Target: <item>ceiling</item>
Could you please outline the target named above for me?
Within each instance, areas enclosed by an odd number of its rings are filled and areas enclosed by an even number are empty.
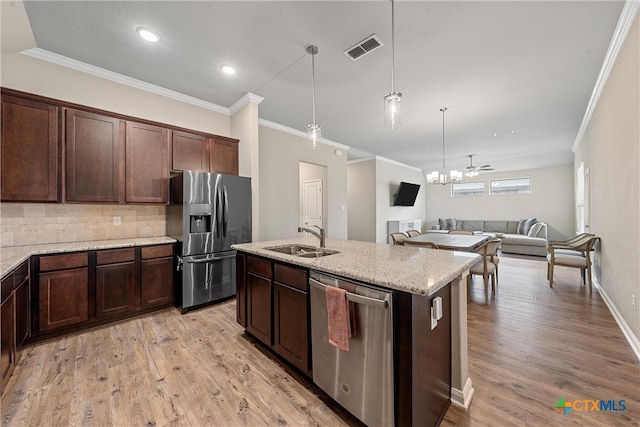
[[[463,168],[474,153],[474,165],[492,164],[496,172],[573,164],[572,148],[624,3],[620,1],[395,1],[395,90],[403,93],[403,125],[394,131],[383,127],[383,96],[391,90],[391,3],[387,1],[296,1],[280,2],[258,1],[137,2],[127,1],[24,1],[36,47],[228,108],[248,92],[265,97],[259,108],[259,117],[303,132],[311,121],[311,58],[304,48],[311,43],[320,49],[315,59],[317,123],[321,125],[323,138],[350,146],[349,159],[377,155],[429,171],[441,165],[443,129],[440,107],[448,107],[445,119],[446,168]],[[373,34],[385,45],[353,62],[342,52]],[[137,36],[137,26],[151,27],[161,35],[161,41],[152,45]],[[234,77],[221,74],[220,65],[233,64],[239,71]],[[513,133],[492,135],[496,132],[512,129]]]

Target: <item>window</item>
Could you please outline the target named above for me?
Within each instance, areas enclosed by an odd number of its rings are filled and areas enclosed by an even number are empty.
[[[485,193],[485,181],[477,181],[475,182],[468,182],[456,183],[452,184],[451,195],[452,197],[469,196],[483,196]]]
[[[515,178],[513,179],[508,179],[490,180],[490,194],[493,195],[520,194],[532,194],[531,183],[531,178]]]

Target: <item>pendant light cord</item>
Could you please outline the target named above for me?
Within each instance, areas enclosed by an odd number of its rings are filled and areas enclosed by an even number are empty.
[[[311,57],[312,55],[312,120],[314,125],[316,125],[315,104],[315,52],[312,52]]]
[[[394,12],[394,0],[391,0],[392,8],[392,14],[391,12],[392,18],[392,59],[391,80],[391,93],[395,92],[394,91],[394,78],[395,56],[395,28],[394,21],[395,23]]]
[[[442,124],[443,122],[442,129],[442,139],[443,151],[443,155],[442,164],[443,172],[444,174],[446,170],[445,167],[445,112],[447,109],[447,107],[444,107],[439,110],[442,112]]]

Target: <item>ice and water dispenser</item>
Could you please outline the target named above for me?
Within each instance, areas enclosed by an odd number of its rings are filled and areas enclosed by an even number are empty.
[[[212,233],[212,209],[211,205],[205,204],[191,204],[189,206],[190,222],[189,231],[191,234],[198,233]]]

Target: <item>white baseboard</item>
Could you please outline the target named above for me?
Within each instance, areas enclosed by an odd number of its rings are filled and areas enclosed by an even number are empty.
[[[636,357],[640,362],[640,341],[631,330],[623,317],[607,294],[599,283],[596,277],[592,273],[593,284],[601,296],[620,328],[631,347]]]
[[[467,377],[467,380],[462,391],[452,387],[451,392],[451,403],[464,409],[467,410],[471,402],[474,392],[471,379]]]

